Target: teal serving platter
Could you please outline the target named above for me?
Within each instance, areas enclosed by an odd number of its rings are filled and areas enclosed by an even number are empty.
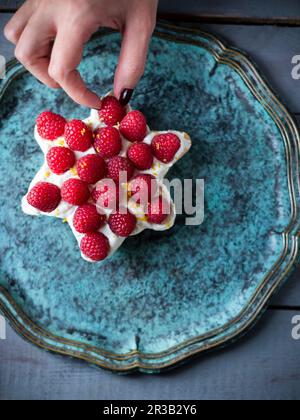
[[[21,199],[44,158],[33,136],[35,118],[42,110],[51,109],[69,118],[86,118],[90,110],[78,107],[61,91],[51,90],[38,83],[16,60],[9,63],[6,78],[1,82],[0,105],[0,249],[1,266],[0,283],[0,309],[11,324],[25,339],[46,350],[78,358],[112,371],[126,373],[134,371],[156,373],[179,364],[206,351],[223,346],[243,335],[255,324],[271,297],[288,278],[298,261],[299,213],[299,133],[293,119],[248,58],[238,50],[229,48],[212,34],[160,24],[151,43],[148,65],[144,77],[138,87],[132,105],[145,113],[153,130],[171,129],[188,132],[193,139],[193,149],[169,172],[169,178],[205,179],[205,220],[200,226],[185,226],[184,215],[178,217],[175,228],[163,233],[148,231],[127,240],[125,245],[110,259],[100,264],[90,264],[81,259],[74,237],[68,226],[50,218],[33,218],[21,213]],[[93,38],[86,48],[81,68],[82,76],[99,95],[111,91],[120,45],[120,36],[114,32],[103,31]]]

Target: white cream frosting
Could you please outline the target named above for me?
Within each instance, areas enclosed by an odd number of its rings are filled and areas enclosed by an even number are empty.
[[[137,224],[135,229],[131,236],[137,235],[146,229],[151,229],[157,231],[162,231],[170,229],[174,225],[176,217],[176,211],[174,203],[168,190],[163,183],[165,177],[172,166],[182,157],[188,152],[191,146],[191,138],[185,133],[171,130],[159,132],[151,132],[148,126],[148,133],[144,142],[150,145],[154,137],[159,134],[172,133],[178,136],[181,142],[181,145],[172,162],[167,164],[161,162],[154,158],[152,169],[145,171],[136,171],[135,175],[142,174],[150,174],[156,178],[159,190],[164,198],[171,203],[171,211],[164,223],[160,225],[148,223],[145,214],[141,214],[142,208],[129,200],[128,207],[131,212],[137,216]],[[76,239],[79,246],[84,235],[77,232],[74,227],[73,222],[74,215],[78,207],[69,204],[62,200],[56,210],[50,213],[44,213],[31,206],[27,200],[27,196],[30,190],[39,182],[49,182],[54,184],[61,188],[65,181],[71,178],[79,178],[74,168],[62,175],[57,175],[51,172],[47,164],[46,156],[49,150],[53,147],[68,147],[63,136],[54,141],[47,141],[40,137],[35,126],[35,138],[43,152],[45,157],[45,162],[32,181],[29,187],[28,192],[22,199],[22,209],[24,213],[34,216],[39,216],[44,215],[61,219],[69,224]],[[123,243],[126,239],[116,236],[110,229],[108,222],[98,231],[105,235],[109,240],[110,248],[109,256],[113,255]],[[83,121],[94,130],[105,127],[104,123],[100,121],[97,110],[92,110],[90,117]],[[120,156],[126,157],[128,149],[132,144],[121,135],[123,146]],[[75,151],[76,161],[82,157],[89,154],[97,154],[93,147],[83,153]],[[108,209],[102,209],[108,216],[112,211]],[[89,259],[81,253],[82,257],[87,261],[92,262],[96,262]],[[96,185],[89,185],[90,191],[94,189]],[[126,109],[129,113],[132,109],[129,105]]]

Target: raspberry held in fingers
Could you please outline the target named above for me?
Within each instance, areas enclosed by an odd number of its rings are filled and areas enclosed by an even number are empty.
[[[106,124],[108,126],[114,126],[121,122],[124,117],[126,113],[125,109],[115,97],[111,96],[108,96],[103,99],[101,108],[99,112],[99,116],[100,120]]]

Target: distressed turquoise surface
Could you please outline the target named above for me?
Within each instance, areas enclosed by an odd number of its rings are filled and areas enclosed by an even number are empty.
[[[153,361],[144,360],[142,354],[126,361],[117,361],[100,354],[96,356],[106,367],[115,368],[141,360],[146,366],[141,370],[157,370],[152,364],[169,363],[184,355],[220,339],[229,339],[254,314],[278,279],[274,278],[267,283],[255,301],[250,302],[283,251],[282,233],[291,221],[291,200],[288,187],[287,168],[284,140],[274,121],[250,91],[238,73],[228,65],[217,64],[211,53],[201,46],[187,45],[155,37],[152,42],[146,73],[136,91],[132,105],[145,113],[152,129],[162,130],[171,129],[189,132],[193,141],[192,151],[170,171],[169,177],[205,179],[205,222],[199,227],[185,226],[184,216],[179,216],[175,227],[167,233],[146,232],[129,240],[113,258],[101,264],[92,265],[82,260],[70,229],[59,221],[47,218],[32,218],[22,213],[20,203],[32,178],[42,162],[43,156],[34,140],[33,131],[36,116],[45,108],[61,113],[67,118],[85,118],[90,112],[72,103],[63,92],[48,90],[27,73],[13,81],[1,100],[0,119],[0,226],[1,284],[30,318],[38,325],[50,333],[114,353],[123,354],[136,350],[154,355]],[[119,35],[111,34],[93,39],[86,50],[81,69],[83,77],[100,96],[111,90],[120,44]],[[155,356],[198,336],[209,335],[217,328],[219,333],[165,356]],[[57,349],[79,351],[75,346],[63,345],[49,339]],[[214,44],[203,35],[193,36],[206,44]],[[239,321],[231,322],[245,310],[245,314]],[[287,267],[288,258],[281,265],[282,272]]]

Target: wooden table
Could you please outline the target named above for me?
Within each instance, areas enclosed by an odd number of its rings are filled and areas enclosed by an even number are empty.
[[[300,342],[292,339],[292,317],[300,314],[300,267],[279,295],[274,298],[266,314],[255,329],[242,340],[233,346],[200,359],[185,367],[160,376],[144,376],[120,377],[88,366],[80,362],[48,354],[23,341],[12,329],[8,328],[6,341],[0,341],[0,399],[129,399],[300,399]],[[224,1],[178,0],[161,0],[160,13],[165,17],[183,20],[182,14],[193,14],[194,24],[220,35],[233,44],[246,51],[256,62],[300,123],[300,80],[296,81],[291,76],[292,67],[291,60],[294,55],[300,54],[300,0],[274,0],[256,1],[228,0]],[[0,0],[0,54],[9,59],[13,54],[13,48],[3,38],[2,31],[14,8],[22,2]]]

